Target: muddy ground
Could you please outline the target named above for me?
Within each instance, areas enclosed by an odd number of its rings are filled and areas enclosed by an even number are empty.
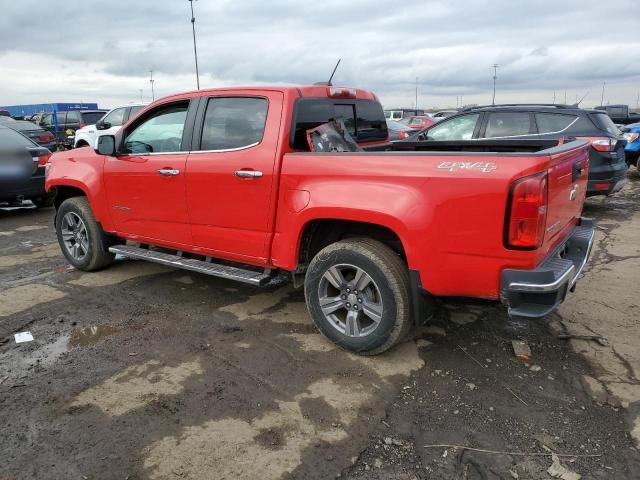
[[[610,199],[589,199],[584,214],[595,218],[599,229],[593,260],[574,295],[549,320],[527,324],[510,324],[501,308],[494,305],[444,304],[431,324],[417,333],[416,338],[377,358],[362,358],[336,349],[315,331],[308,318],[301,292],[286,286],[264,290],[139,262],[121,261],[109,270],[88,275],[68,268],[55,242],[51,209],[0,212],[0,479],[382,479],[550,479],[551,453],[561,454],[555,470],[566,478],[640,478],[640,420],[638,298],[640,262],[640,176],[633,169],[628,187]],[[510,340],[527,338],[533,352],[528,362],[514,358]],[[608,342],[557,339],[557,334],[602,335]],[[35,341],[16,345],[12,334],[28,329]],[[486,449],[491,453],[440,445],[455,445]]]

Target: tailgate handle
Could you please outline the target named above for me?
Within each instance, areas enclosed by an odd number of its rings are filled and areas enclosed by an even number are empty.
[[[573,164],[572,175],[572,181],[576,181],[577,179],[581,177],[581,176],[584,171],[584,169],[581,162],[576,162]]]

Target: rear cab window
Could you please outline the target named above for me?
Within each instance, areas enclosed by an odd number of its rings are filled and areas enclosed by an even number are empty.
[[[292,148],[299,150],[308,150],[306,131],[332,120],[343,120],[347,130],[357,142],[387,141],[388,137],[388,131],[384,112],[381,105],[374,100],[356,99],[352,100],[305,97],[296,99],[290,144]]]

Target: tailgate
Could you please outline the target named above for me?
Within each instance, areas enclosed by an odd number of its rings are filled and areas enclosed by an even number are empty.
[[[588,174],[589,145],[586,141],[572,149],[563,151],[556,154],[551,153],[548,169],[548,199],[546,229],[543,250],[547,252],[552,249],[568,236],[580,217],[586,193]]]

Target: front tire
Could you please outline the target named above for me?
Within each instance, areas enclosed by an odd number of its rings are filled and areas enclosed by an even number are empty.
[[[311,261],[305,279],[305,296],[309,312],[317,328],[328,338],[342,348],[363,355],[374,355],[382,353],[402,341],[406,336],[411,326],[408,268],[396,253],[382,243],[368,238],[341,240],[321,250]]]
[[[114,263],[115,255],[109,252],[103,241],[104,235],[100,226],[96,220],[86,197],[73,197],[62,202],[56,214],[56,231],[59,244],[64,255],[72,266],[83,271],[97,271]]]

